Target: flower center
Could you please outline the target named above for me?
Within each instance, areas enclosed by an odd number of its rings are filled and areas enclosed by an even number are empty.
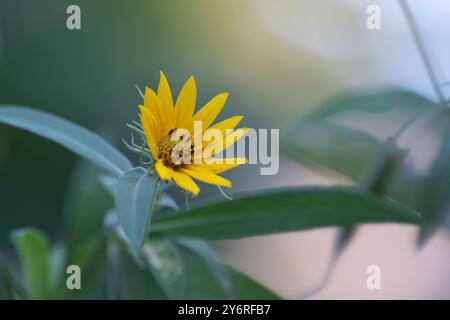
[[[162,160],[164,165],[170,167],[174,168],[179,166],[184,163],[190,163],[191,158],[193,153],[193,145],[189,143],[190,139],[184,142],[183,137],[179,137],[178,141],[173,141],[172,137],[176,130],[177,129],[171,129],[166,137],[165,137],[158,142],[156,146],[158,150],[158,159]],[[179,153],[174,155],[177,156],[173,158],[172,155],[175,147],[177,147],[176,152]],[[186,150],[191,150],[188,152],[183,152]]]

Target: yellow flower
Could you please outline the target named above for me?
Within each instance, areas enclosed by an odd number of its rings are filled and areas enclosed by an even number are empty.
[[[249,128],[234,129],[244,116],[235,116],[212,125],[214,121],[221,111],[228,97],[228,93],[222,93],[213,98],[194,114],[196,99],[196,84],[192,75],[185,83],[174,105],[170,88],[165,76],[161,71],[159,84],[157,93],[146,86],[144,98],[144,104],[139,106],[141,112],[140,117],[148,145],[155,161],[155,170],[163,181],[171,180],[181,188],[190,192],[196,196],[201,190],[192,178],[207,183],[231,188],[231,182],[218,174],[226,171],[246,162],[246,158],[221,158],[213,157],[232,145],[247,132]],[[181,159],[173,159],[172,154],[177,143],[173,138],[174,133],[184,131],[180,129],[186,130],[190,135],[189,139],[183,140],[184,144],[188,143],[188,156],[183,154]],[[220,138],[208,139],[208,143],[204,143],[206,135],[213,130],[222,134]],[[202,130],[199,138],[197,129]],[[181,148],[185,147],[181,143]]]

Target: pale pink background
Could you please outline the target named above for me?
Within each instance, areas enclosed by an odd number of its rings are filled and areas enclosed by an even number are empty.
[[[253,45],[265,44],[279,49],[270,53],[275,61],[286,59],[291,64],[289,69],[273,70],[273,78],[267,78],[267,88],[274,88],[274,94],[285,89],[299,78],[304,80],[305,96],[297,98],[312,106],[339,91],[357,87],[398,86],[415,91],[432,99],[436,98],[397,2],[393,0],[358,1],[354,0],[286,1],[254,0],[245,13],[251,12],[251,22],[239,37],[246,39],[253,35]],[[396,225],[368,225],[362,227],[348,249],[337,264],[330,280],[322,290],[310,298],[343,299],[450,299],[450,239],[445,231],[438,232],[422,250],[418,251],[415,245],[416,227]],[[324,274],[331,251],[336,230],[331,228],[311,231],[218,242],[225,260],[237,268],[250,274],[286,298],[296,299],[301,297],[319,283]],[[450,2],[445,0],[409,0],[410,5],[425,36],[427,47],[431,50],[440,81],[450,80]],[[269,186],[345,184],[350,182],[319,175],[286,159],[282,159],[280,173],[274,177],[261,177],[239,182],[234,191],[247,190]],[[413,162],[418,170],[426,171],[438,147],[433,136],[424,135],[415,143],[421,143],[421,152],[410,155],[409,161]],[[382,31],[368,31],[365,27],[366,9],[369,4],[378,4],[382,11]],[[268,115],[278,119],[300,112],[307,113],[307,108],[298,108],[298,99],[286,100],[280,108],[264,110]],[[382,278],[382,290],[368,290],[366,286],[366,267],[372,264],[380,265]],[[304,65],[305,61],[301,59],[305,51],[320,60],[320,64],[332,71],[322,75],[318,69]],[[344,118],[335,120],[357,128],[366,124]],[[392,116],[388,116],[379,120],[389,128]],[[272,94],[261,92],[262,98],[273,99]],[[235,60],[239,61],[240,50],[236,50]],[[264,63],[264,73],[270,65]],[[407,138],[399,143],[408,143]]]

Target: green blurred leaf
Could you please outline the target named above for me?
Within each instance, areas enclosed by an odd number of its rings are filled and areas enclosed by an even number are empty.
[[[231,267],[227,267],[227,272],[230,277],[236,299],[245,300],[245,299],[258,300],[277,300],[282,298],[276,294],[253,279],[243,273],[236,270]]]
[[[50,258],[50,289],[52,297],[56,297],[61,289],[62,286],[65,286],[65,279],[67,263],[67,253],[66,248],[63,243],[58,243],[53,245],[50,251],[49,260]]]
[[[204,253],[181,246],[175,246],[169,239],[159,238],[151,238],[151,242],[145,244],[143,252],[150,249],[150,256],[153,261],[150,272],[137,268],[135,263],[127,260],[127,254],[121,259],[125,264],[127,272],[125,272],[126,281],[125,282],[128,298],[151,299],[161,299],[179,297],[186,299],[226,299],[230,297],[224,292],[223,285],[217,281],[217,276],[205,259]],[[223,266],[227,275],[236,299],[279,299],[281,298],[249,277],[227,266]]]
[[[440,145],[438,152],[426,172],[417,171],[413,166],[404,165],[391,175],[392,182],[387,186],[385,194],[389,197],[396,199],[420,212],[426,222],[419,236],[419,245],[424,244],[427,239],[445,218],[449,211],[450,201],[450,174],[450,109],[442,109],[427,119],[417,132],[417,136],[427,133],[432,135]],[[423,152],[424,146],[419,144],[416,151]]]
[[[230,279],[230,275],[227,271],[226,267],[221,260],[214,250],[207,242],[196,239],[188,238],[183,238],[179,237],[175,239],[177,243],[196,253],[200,257],[203,259],[206,265],[215,278],[219,285],[222,289],[225,296],[229,299],[234,299],[235,297],[234,291]]]
[[[223,300],[228,298],[224,291],[222,286],[218,282],[216,277],[211,271],[210,267],[205,263],[205,259],[196,252],[189,249],[180,247],[183,255],[184,269],[186,284],[186,299],[219,299]],[[230,267],[225,267],[236,299],[252,299],[271,300],[280,299],[280,297],[248,276]]]
[[[442,219],[443,215],[447,213],[449,202],[450,204],[450,112],[445,112],[440,115],[441,119],[445,118],[446,126],[444,130],[443,139],[439,151],[430,168],[430,180],[428,183],[428,190],[426,199],[429,204],[426,206],[430,209],[426,215],[429,220],[434,223]]]
[[[11,299],[23,299],[27,298],[25,291],[22,284],[14,273],[5,257],[0,252],[0,300]]]
[[[99,180],[99,170],[88,162],[83,161],[78,164],[73,172],[67,188],[64,205],[64,229],[63,236],[68,241],[69,246],[73,246],[89,237],[102,227],[103,219],[106,212],[110,209],[114,207],[114,201],[112,195],[105,188]]]
[[[21,262],[26,282],[26,286],[30,294],[33,299],[45,299],[49,298],[50,288],[51,268],[50,263],[48,239],[43,233],[36,229],[32,228],[24,228],[13,231],[11,234],[11,239],[20,257]]]
[[[120,261],[122,265],[124,280],[124,293],[127,299],[159,299],[157,300],[167,299],[167,296],[161,287],[154,275],[147,269],[139,268],[134,261],[130,257],[127,248],[122,248]]]
[[[422,220],[415,212],[397,203],[381,198],[376,197],[361,190],[353,188],[301,188],[277,189],[207,206],[198,208],[185,213],[154,220],[151,232],[173,235],[181,235],[213,239],[228,239],[283,232],[305,230],[322,227],[339,226],[349,226],[362,223],[408,223],[421,224]]]
[[[120,260],[121,256],[119,245],[119,240],[114,234],[110,234],[106,246],[106,257],[107,261],[105,273],[106,279],[106,298],[109,300],[117,300],[123,298],[123,289],[122,287],[123,273],[121,269],[122,265]]]
[[[432,122],[435,126],[441,127],[442,133],[442,141],[438,152],[429,170],[429,174],[424,180],[422,186],[424,187],[421,193],[421,198],[423,202],[420,208],[424,215],[424,217],[429,223],[428,227],[423,229],[419,239],[419,244],[422,244],[434,231],[438,225],[445,222],[446,216],[450,214],[450,112],[447,109],[438,115]],[[437,120],[440,124],[435,124]]]
[[[282,139],[282,151],[290,157],[307,165],[317,166],[321,169],[327,168],[345,175],[359,182],[364,179],[377,160],[378,155],[382,152],[384,143],[370,134],[361,130],[350,128],[330,121],[331,117],[344,114],[349,117],[359,112],[357,120],[367,122],[367,126],[374,122],[372,129],[384,134],[386,129],[373,121],[373,113],[396,111],[398,127],[399,129],[412,118],[421,113],[426,114],[430,111],[439,110],[440,106],[414,93],[400,90],[377,93],[352,93],[342,94],[332,99],[319,107],[285,134]]]
[[[135,258],[139,259],[140,249],[147,233],[151,218],[158,185],[156,179],[149,174],[146,169],[139,167],[128,171],[120,177],[117,183],[114,196],[118,213],[119,221],[129,241],[130,248]]]
[[[168,297],[172,299],[183,299],[185,295],[185,280],[183,270],[183,263],[181,255],[178,251],[178,248],[171,243],[170,240],[162,238],[150,238],[144,245],[142,251],[148,266],[152,274],[158,282],[160,286]]]
[[[357,181],[361,181],[366,177],[368,168],[371,168],[376,162],[377,156],[381,151],[383,147],[381,142],[368,134],[357,130],[318,120],[308,120],[303,122],[283,137],[282,146],[283,153],[296,160],[304,164],[321,169],[327,168],[345,175]]]
[[[82,271],[81,286],[82,290],[69,290],[64,280],[63,286],[61,286],[58,298],[67,299],[102,299],[106,298],[106,287],[107,275],[105,274],[107,269],[107,257],[106,253],[107,241],[107,233],[104,229],[84,241],[81,242],[68,253],[67,265],[78,265]],[[67,279],[67,274],[65,278]]]
[[[157,206],[160,208],[168,208],[176,210],[179,210],[179,207],[175,200],[169,195],[166,193],[162,193],[158,194],[156,201]]]
[[[98,179],[99,179],[99,181],[105,189],[106,190],[112,195],[114,195],[114,192],[117,181],[117,178],[113,176],[107,175],[100,175]]]
[[[91,161],[102,168],[117,176],[132,168],[130,161],[116,149],[96,134],[78,125],[48,113],[19,106],[2,106],[0,109],[0,122],[23,129],[44,137],[58,143],[82,157]]]
[[[393,89],[382,92],[351,92],[343,93],[337,96],[320,106],[307,117],[310,119],[323,119],[347,111],[360,111],[372,113],[378,113],[387,112],[396,109],[401,109],[406,110],[411,115],[431,107],[437,107],[437,105],[431,101],[413,92],[400,90],[391,90]]]
[[[168,188],[168,183],[160,185],[158,189],[158,193],[156,197],[155,210],[158,210],[164,208],[168,208],[176,210],[180,210],[175,200],[171,196],[166,193],[162,192]],[[105,189],[112,195],[114,195],[114,192],[117,181],[116,177],[105,175],[100,175],[99,180]]]
[[[383,149],[376,162],[372,167],[370,172],[365,180],[361,184],[361,188],[374,195],[379,196],[383,196],[386,192],[393,179],[394,176],[399,170],[407,153],[406,151],[399,148],[396,143],[394,138],[390,138],[386,142]],[[357,231],[357,225],[345,227],[340,229],[336,237],[336,241],[331,264],[334,264],[339,258],[353,238],[354,235]],[[334,266],[330,265],[330,269]]]

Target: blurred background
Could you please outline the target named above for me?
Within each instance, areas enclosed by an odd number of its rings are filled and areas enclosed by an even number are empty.
[[[142,1],[18,1],[0,2],[0,103],[24,105],[51,112],[99,132],[126,153],[119,140],[130,135],[124,123],[137,119],[137,106],[141,100],[133,85],[156,87],[160,70],[164,71],[176,94],[190,74],[196,76],[199,106],[223,90],[231,93],[221,118],[239,114],[245,115],[243,125],[255,128],[279,128],[281,136],[302,142],[304,147],[333,142],[318,125],[307,130],[291,131],[320,106],[341,103],[353,95],[371,111],[347,110],[327,116],[328,123],[365,132],[377,142],[384,141],[398,130],[399,123],[437,99],[398,2],[390,0],[312,0]],[[387,225],[367,225],[359,229],[353,241],[340,259],[328,284],[311,298],[412,299],[450,298],[450,240],[446,231],[440,229],[420,251],[416,245],[417,228],[409,226]],[[61,236],[66,213],[68,192],[73,188],[75,171],[81,164],[77,157],[53,143],[25,132],[0,125],[0,249],[11,250],[7,235],[10,230],[28,225],[38,226],[54,239]],[[336,229],[322,229],[312,231],[251,238],[216,243],[225,261],[287,298],[297,298],[320,283],[328,264]],[[331,170],[299,162],[293,154],[291,145],[282,144],[280,170],[276,176],[260,176],[258,166],[245,166],[228,173],[234,184],[233,192],[278,186],[356,184],[370,167],[375,148],[360,149],[349,158],[334,159],[335,153],[317,153],[320,162],[331,162]],[[433,59],[433,65],[441,84],[450,80],[450,3],[445,0],[410,0],[409,3]],[[441,139],[439,129],[424,122],[411,125],[415,134],[401,135],[398,145],[411,150],[406,159],[416,175],[425,175],[439,150]],[[379,265],[382,273],[382,290],[368,290],[366,268],[373,264]],[[67,30],[66,7],[76,3],[81,9],[81,30]],[[373,3],[381,8],[381,30],[367,30],[367,7]],[[428,197],[410,183],[404,192],[417,201]],[[202,197],[218,197],[216,189],[203,185]],[[417,95],[414,104],[405,98],[397,98],[397,92],[411,92]],[[390,109],[370,102],[387,99]],[[443,85],[442,91],[450,98],[450,86]]]

